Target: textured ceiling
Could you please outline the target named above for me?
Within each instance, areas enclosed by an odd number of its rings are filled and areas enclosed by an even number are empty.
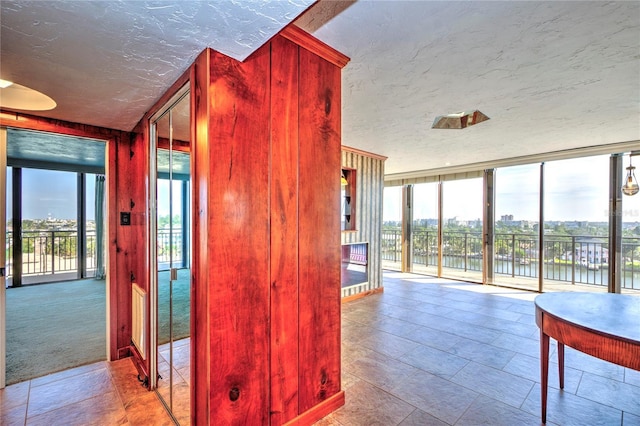
[[[57,108],[38,115],[130,131],[143,115],[207,46],[238,60],[243,60],[307,8],[313,0],[265,1],[249,1],[231,0],[206,2],[194,1],[16,1],[2,0],[0,18],[1,78],[38,90],[52,97],[58,104]]]
[[[316,6],[295,23],[301,27],[315,28],[313,35],[352,58],[343,72],[343,144],[387,156],[386,174],[428,169],[434,169],[595,145],[640,140],[640,2],[536,2],[505,1],[449,2],[413,1],[401,3],[386,1],[357,1],[331,19],[331,7],[322,15]],[[490,120],[462,130],[430,129],[436,116],[479,108]]]
[[[451,167],[583,147],[640,140],[640,2],[499,2],[371,1],[318,1],[295,23],[352,59],[343,71],[343,141],[345,145],[387,156],[386,172],[392,174]],[[130,130],[206,45],[241,61],[307,8],[312,0],[286,1],[149,2],[135,1],[83,2],[19,2],[1,1],[1,77],[43,91],[58,101],[58,108],[39,115],[119,129]],[[490,120],[462,130],[431,130],[435,116],[475,109],[482,111]]]

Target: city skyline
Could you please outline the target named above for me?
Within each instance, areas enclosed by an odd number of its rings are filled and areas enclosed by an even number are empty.
[[[608,204],[609,155],[545,162],[545,221],[567,221],[605,222],[609,220]],[[23,193],[22,203],[24,219],[75,219],[77,215],[77,174],[69,172],[33,169],[23,169]],[[538,222],[538,199],[540,163],[521,166],[505,167],[496,170],[496,197],[495,216],[498,220],[502,215],[513,215],[515,221]],[[445,219],[457,218],[462,221],[482,219],[482,178],[444,182],[444,198],[443,215]],[[437,219],[437,202],[429,203],[422,200],[437,200],[437,184],[414,185],[414,219]],[[401,187],[385,188],[383,219],[399,221],[401,217],[400,200]],[[640,194],[633,196],[622,196],[623,207],[622,212],[624,222],[640,222]],[[95,189],[95,175],[89,174],[86,180],[86,219],[95,219],[94,193]],[[169,190],[163,179],[158,181],[158,200],[167,200]],[[7,172],[7,217],[11,217],[11,173]],[[169,214],[168,202],[158,202],[158,214],[163,217]],[[174,197],[173,214],[180,214],[181,196]],[[179,191],[179,186],[175,186],[174,193]]]
[[[586,222],[609,222],[609,155],[554,161],[545,163],[545,202],[544,221],[569,222],[575,221]],[[515,221],[523,220],[533,222],[539,222],[539,180],[540,163],[526,165],[500,168],[496,170],[495,195],[496,199],[495,212],[496,220],[505,215],[513,215]],[[482,219],[482,177],[462,180],[445,181],[443,192],[443,216],[445,220],[456,218],[463,221]],[[414,220],[437,218],[437,184],[414,184]],[[401,221],[401,187],[385,188],[385,197],[383,207],[383,221]],[[640,222],[640,194],[633,196],[622,196],[622,214],[623,222]]]

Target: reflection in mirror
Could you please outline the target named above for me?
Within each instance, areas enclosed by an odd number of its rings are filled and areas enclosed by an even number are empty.
[[[155,191],[156,195],[155,206],[156,213],[155,222],[156,242],[155,253],[157,308],[157,392],[176,422],[181,425],[190,424],[190,286],[190,211],[191,201],[190,178],[190,107],[188,91],[161,116],[153,124],[155,128],[155,168],[156,172]]]

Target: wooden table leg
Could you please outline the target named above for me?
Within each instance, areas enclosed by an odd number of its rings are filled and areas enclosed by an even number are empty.
[[[540,349],[541,383],[541,411],[542,423],[546,423],[547,394],[548,378],[549,349],[549,335],[544,334],[541,329],[540,336]]]
[[[564,389],[564,344],[563,344],[559,342],[557,343],[558,357],[559,377],[559,381],[560,389]]]

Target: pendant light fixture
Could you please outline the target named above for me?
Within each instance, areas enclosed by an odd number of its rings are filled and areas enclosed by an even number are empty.
[[[630,196],[637,194],[640,190],[637,179],[636,179],[634,171],[635,169],[631,162],[631,159],[634,153],[630,153],[629,165],[626,169],[627,171],[627,175],[625,180],[625,184],[621,187],[623,194]]]

